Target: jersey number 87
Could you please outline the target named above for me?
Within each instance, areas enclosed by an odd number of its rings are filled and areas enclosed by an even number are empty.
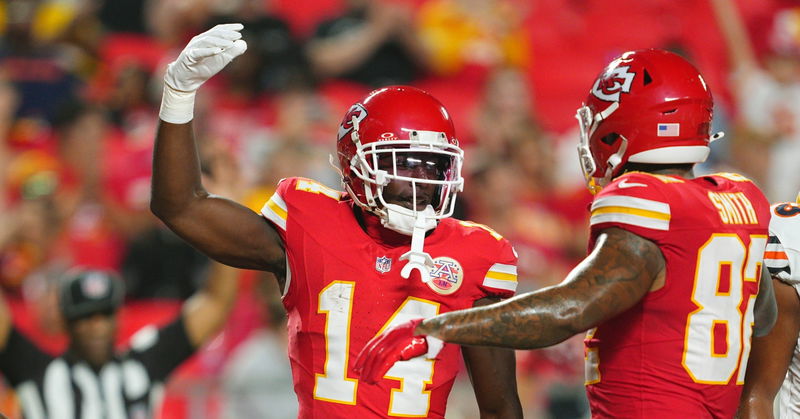
[[[698,308],[688,315],[682,361],[683,366],[695,383],[723,385],[728,383],[738,367],[737,384],[743,384],[747,361],[749,354],[754,313],[755,294],[749,296],[744,313],[740,311],[744,296],[744,284],[748,282],[758,283],[767,236],[751,234],[748,248],[737,234],[713,234],[699,250],[691,299]],[[716,339],[726,339],[722,343]]]
[[[727,385],[738,367],[736,384],[743,384],[747,360],[749,355],[756,294],[749,296],[743,313],[740,308],[743,304],[745,283],[757,283],[761,270],[762,260],[768,237],[764,235],[751,235],[748,247],[737,234],[712,234],[705,244],[699,248],[691,297],[696,309],[688,314],[685,325],[683,352],[681,359],[682,366],[692,380],[698,384]],[[597,349],[590,349],[585,356],[586,366],[586,384],[601,382]],[[589,332],[588,338],[592,337],[594,329]]]

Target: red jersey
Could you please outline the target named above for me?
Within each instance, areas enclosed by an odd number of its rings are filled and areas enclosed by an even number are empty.
[[[282,181],[274,194],[262,209],[262,215],[274,224],[284,243],[288,261],[283,301],[288,313],[289,355],[302,418],[428,417],[444,418],[447,398],[459,367],[459,345],[446,345],[436,362],[420,358],[397,363],[377,385],[369,385],[358,380],[350,368],[357,355],[369,339],[393,324],[419,317],[431,317],[441,313],[472,307],[475,301],[488,296],[510,297],[516,289],[516,254],[508,242],[489,228],[478,224],[445,218],[425,239],[424,250],[433,258],[435,267],[429,271],[433,280],[427,285],[415,274],[408,280],[399,275],[406,262],[399,257],[410,250],[410,236],[407,245],[393,246],[377,241],[363,230],[353,213],[353,202],[344,194],[307,179],[291,178]]]
[[[632,308],[590,331],[585,341],[586,383],[593,417],[612,418],[732,418],[738,406],[750,347],[754,303],[758,290],[770,216],[769,203],[753,182],[737,174],[719,174],[691,179],[631,172],[620,177],[600,192],[592,202],[590,249],[603,229],[617,227],[646,238],[658,245],[666,261],[666,281],[663,287],[648,294]]]

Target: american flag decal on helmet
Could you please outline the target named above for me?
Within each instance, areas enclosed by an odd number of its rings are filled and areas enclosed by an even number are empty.
[[[657,137],[675,137],[680,136],[680,123],[658,123],[657,126]]]

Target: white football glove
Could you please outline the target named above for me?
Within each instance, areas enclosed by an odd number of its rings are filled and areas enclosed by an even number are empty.
[[[195,93],[202,84],[216,74],[236,57],[246,51],[247,45],[239,31],[244,28],[242,24],[235,23],[217,25],[211,29],[192,38],[175,61],[169,64],[164,79],[164,92],[159,116],[163,121],[179,124],[189,122],[193,117],[194,99]]]

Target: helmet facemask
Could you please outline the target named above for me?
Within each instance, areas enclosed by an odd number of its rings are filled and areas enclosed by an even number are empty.
[[[627,148],[628,140],[622,136],[618,138],[621,142],[619,149],[608,158],[606,162],[602,162],[605,169],[601,177],[597,177],[598,165],[591,151],[590,144],[590,139],[601,122],[619,108],[619,102],[613,102],[606,109],[601,112],[594,114],[589,106],[583,106],[578,109],[576,115],[578,121],[580,132],[580,141],[578,147],[579,160],[584,177],[588,188],[591,193],[595,194],[611,181],[614,175],[615,169],[619,167]]]
[[[449,143],[444,133],[420,130],[413,130],[407,133],[410,140],[395,139],[362,144],[358,139],[358,124],[354,119],[354,128],[352,137],[356,143],[355,153],[349,163],[349,175],[362,181],[364,186],[363,202],[352,189],[351,182],[345,182],[345,186],[357,205],[378,216],[385,227],[411,236],[414,222],[421,213],[425,215],[428,230],[436,226],[438,220],[452,216],[454,210],[457,193],[463,191],[463,179],[460,174],[463,163],[463,151],[457,146]],[[418,202],[417,191],[422,185],[435,185],[436,191],[428,208],[420,210],[414,205],[410,208],[388,202],[384,196],[384,188],[391,182],[407,182],[411,184],[412,195],[411,204]],[[412,163],[417,159],[419,164],[425,164],[433,160],[439,161],[437,169],[439,176],[434,179],[404,175],[399,172],[404,162]],[[414,156],[424,156],[431,156],[423,161]]]

